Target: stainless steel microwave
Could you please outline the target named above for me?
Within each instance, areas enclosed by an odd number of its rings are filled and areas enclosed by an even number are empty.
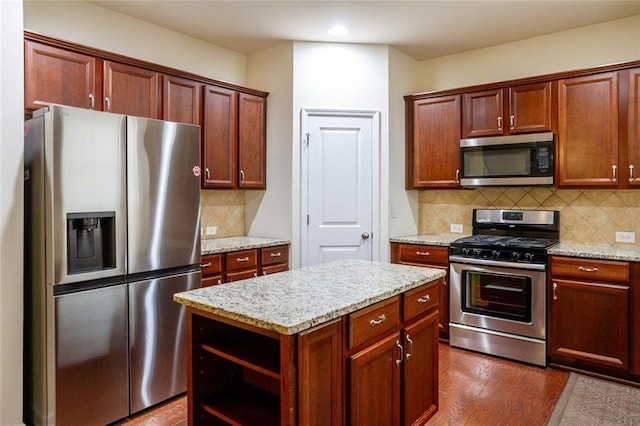
[[[466,139],[460,140],[461,162],[460,184],[464,187],[493,186],[535,186],[539,185],[552,186],[554,182],[554,136],[552,132],[530,134]]]

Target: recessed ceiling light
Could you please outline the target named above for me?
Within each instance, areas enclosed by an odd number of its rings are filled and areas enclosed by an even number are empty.
[[[349,32],[347,28],[342,25],[335,25],[328,30],[328,33],[333,36],[343,36],[347,34]]]

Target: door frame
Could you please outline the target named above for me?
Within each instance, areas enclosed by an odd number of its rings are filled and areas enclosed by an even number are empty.
[[[302,108],[301,113],[300,139],[301,147],[301,214],[300,218],[301,252],[301,267],[308,266],[308,232],[307,217],[309,213],[308,206],[309,163],[307,146],[309,130],[309,118],[314,117],[338,117],[371,118],[371,130],[372,138],[371,155],[372,169],[372,188],[371,201],[372,209],[371,238],[371,260],[378,261],[380,256],[379,243],[381,231],[380,224],[380,146],[381,142],[380,121],[380,112],[372,110],[352,110],[330,109]]]

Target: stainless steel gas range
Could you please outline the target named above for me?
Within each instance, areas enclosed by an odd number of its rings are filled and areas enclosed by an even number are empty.
[[[546,305],[547,249],[557,243],[559,235],[559,211],[473,209],[473,235],[456,240],[450,244],[450,345],[542,366],[547,366],[546,345]]]

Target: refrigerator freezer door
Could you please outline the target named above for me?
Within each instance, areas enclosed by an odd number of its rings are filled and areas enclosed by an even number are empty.
[[[92,280],[125,274],[126,218],[126,178],[125,174],[126,158],[126,116],[70,107],[51,106],[44,116],[44,159],[41,164],[45,169],[43,185],[45,189],[44,205],[33,205],[32,209],[42,209],[45,213],[47,275],[47,283],[53,285]],[[107,212],[114,218],[111,227],[113,237],[104,249],[110,253],[105,267],[79,273],[70,273],[69,241],[70,227],[69,214],[89,215]]]
[[[131,414],[186,391],[186,352],[185,307],[173,301],[173,294],[200,287],[201,277],[200,271],[129,283],[129,336],[131,371],[130,381],[131,385]]]
[[[62,295],[54,297],[55,309],[56,371],[55,390],[56,400],[55,423],[59,425],[106,425],[129,415],[128,394],[129,389],[128,380],[127,315],[127,291],[126,284]]]
[[[128,224],[128,273],[132,274],[200,263],[200,147],[198,126],[128,116],[127,128]]]

